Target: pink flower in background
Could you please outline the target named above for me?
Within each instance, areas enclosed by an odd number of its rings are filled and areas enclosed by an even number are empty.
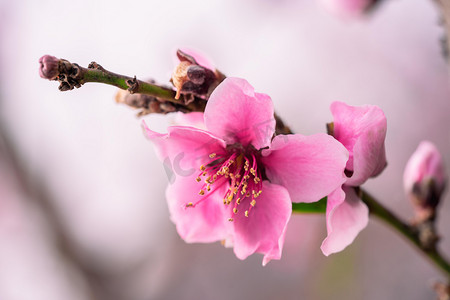
[[[405,191],[412,203],[418,217],[418,221],[426,219],[434,215],[436,207],[445,188],[447,179],[444,164],[440,153],[434,144],[428,141],[422,141],[419,145],[417,149],[410,158],[405,168],[404,175],[404,185]]]
[[[345,16],[353,16],[360,15],[366,12],[371,6],[375,4],[376,0],[321,0],[322,5],[326,8],[331,12],[338,15]]]
[[[214,90],[205,109],[204,122],[207,130],[184,126],[169,126],[167,134],[160,134],[150,130],[144,125],[147,135],[155,144],[159,157],[172,165],[177,176],[175,182],[168,187],[166,194],[172,221],[175,223],[179,234],[187,242],[207,242],[224,241],[226,245],[233,246],[236,257],[243,259],[256,252],[264,254],[263,265],[272,259],[279,259],[281,255],[286,227],[292,211],[291,201],[298,202],[313,202],[319,200],[343,184],[345,178],[344,171],[349,152],[331,136],[324,134],[318,134],[310,136],[297,135],[277,136],[272,140],[275,129],[273,104],[269,96],[254,92],[253,88],[246,80],[235,78],[227,78]]]
[[[341,251],[353,242],[359,232],[366,227],[368,220],[368,208],[357,196],[353,187],[363,184],[368,178],[376,176],[385,168],[386,164],[385,148],[384,143],[387,127],[386,117],[380,108],[373,106],[353,107],[341,102],[335,102],[330,106],[334,119],[333,136],[346,147],[350,155],[346,168],[349,176],[344,185],[336,190],[328,196],[326,217],[328,236],[323,242],[321,248],[324,254],[327,255]]]

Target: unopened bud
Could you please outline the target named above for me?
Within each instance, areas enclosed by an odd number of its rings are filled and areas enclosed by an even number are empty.
[[[52,80],[56,78],[59,74],[58,65],[59,67],[59,59],[53,56],[47,55],[43,55],[39,60],[40,65],[39,72],[40,77],[46,79]]]
[[[171,81],[177,90],[176,99],[178,99],[182,93],[185,95],[185,102],[191,102],[194,98],[189,96],[189,94],[206,98],[207,100],[213,89],[226,77],[219,72],[202,56],[191,51],[187,52],[187,51],[178,50],[177,55],[179,62],[172,75]]]
[[[406,192],[412,203],[416,213],[417,222],[422,223],[435,217],[436,209],[446,185],[446,180],[445,167],[441,155],[433,143],[426,141],[420,143],[417,149],[410,158],[405,168],[404,175],[404,187]]]

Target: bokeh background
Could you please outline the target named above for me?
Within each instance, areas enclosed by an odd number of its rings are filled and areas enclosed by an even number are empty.
[[[294,215],[290,223],[282,259],[261,267],[262,255],[254,255],[242,262],[220,244],[186,244],[178,236],[169,218],[164,193],[168,180],[162,164],[156,158],[152,146],[143,136],[135,110],[114,103],[115,87],[87,83],[82,89],[62,93],[57,90],[57,84],[38,77],[38,58],[47,53],[85,66],[93,60],[112,71],[167,83],[174,65],[174,52],[177,47],[190,46],[205,52],[226,75],[246,78],[258,91],[271,95],[277,111],[296,132],[307,134],[323,132],[331,117],[328,105],[337,99],[354,105],[373,104],[382,107],[388,119],[387,149],[388,167],[381,176],[364,185],[385,204],[405,219],[412,218],[412,210],[403,193],[402,172],[408,158],[422,139],[435,142],[450,167],[450,95],[448,68],[442,56],[439,41],[443,34],[437,9],[430,0],[385,0],[370,16],[343,18],[330,14],[315,0],[110,1],[0,0],[0,7],[0,274],[0,300],[47,300],[246,299],[433,299],[435,295],[430,286],[443,276],[404,240],[378,220],[372,220],[351,246],[341,253],[324,258],[319,248],[326,233],[324,215]],[[442,238],[440,249],[450,257],[450,200],[447,194],[440,208],[438,227]],[[148,125],[158,131],[165,131],[171,116],[151,115],[144,118]]]

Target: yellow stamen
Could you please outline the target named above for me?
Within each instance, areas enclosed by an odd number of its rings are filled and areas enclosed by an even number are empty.
[[[249,216],[249,212],[247,209],[244,214],[246,218],[247,217]]]
[[[206,192],[202,189],[201,191],[200,189],[199,195],[204,195],[205,193]]]
[[[257,202],[253,199],[250,204],[253,208],[254,207],[256,203]]]
[[[216,153],[212,153],[208,156],[211,158],[214,158],[216,155]]]
[[[237,208],[233,208],[233,213],[236,214],[237,214],[238,211]]]

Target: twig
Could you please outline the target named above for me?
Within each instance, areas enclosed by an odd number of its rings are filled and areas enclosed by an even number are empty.
[[[376,216],[394,229],[410,241],[418,250],[432,261],[438,269],[442,271],[450,281],[450,264],[441,254],[436,247],[429,247],[422,242],[420,238],[420,230],[415,226],[409,225],[402,221],[394,214],[367,192],[362,189],[357,190],[362,200],[369,208],[370,213]]]

